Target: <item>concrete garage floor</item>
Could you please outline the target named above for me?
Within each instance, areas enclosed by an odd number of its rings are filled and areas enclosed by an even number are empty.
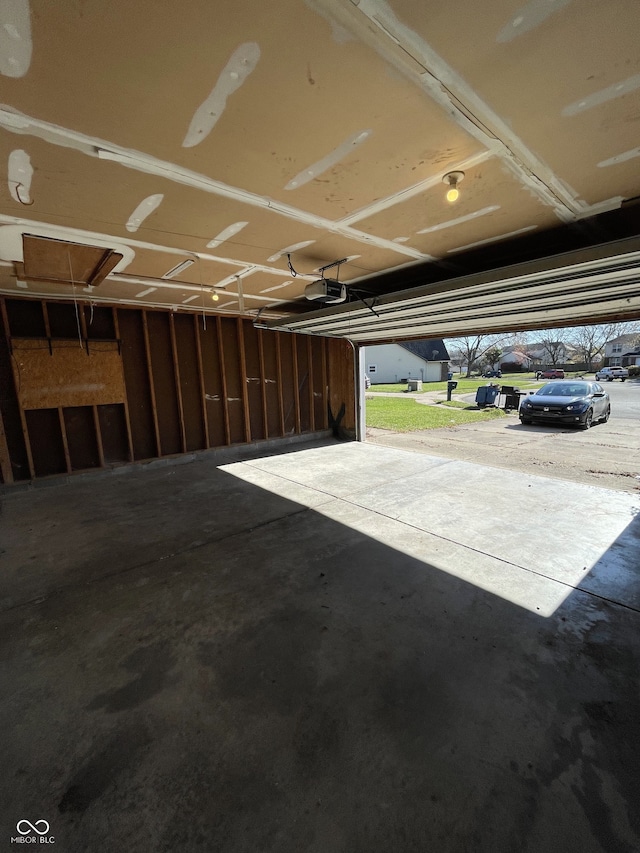
[[[372,445],[327,443],[267,457],[249,451],[172,467],[158,467],[4,495],[2,506],[2,568],[1,844],[8,848],[19,820],[47,820],[58,851],[311,851],[315,853],[549,853],[631,853],[640,849],[640,712],[638,686],[640,651],[640,500],[633,494]]]

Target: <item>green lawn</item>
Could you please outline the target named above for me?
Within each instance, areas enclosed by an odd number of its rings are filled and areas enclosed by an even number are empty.
[[[368,389],[366,389],[367,393],[372,392],[399,393],[406,392],[407,386],[406,382],[401,384],[383,384],[373,385]],[[425,387],[423,384],[423,389]]]
[[[367,398],[366,407],[366,423],[368,427],[392,430],[402,432],[447,427],[495,418],[506,417],[502,410],[491,408],[480,410],[421,404],[412,399],[400,399],[388,397]]]

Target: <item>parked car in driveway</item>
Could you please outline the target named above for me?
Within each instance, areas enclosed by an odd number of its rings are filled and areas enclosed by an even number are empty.
[[[548,369],[548,370],[536,372],[536,379],[564,379],[565,375],[564,370],[560,369]]]
[[[575,425],[587,430],[594,423],[600,421],[606,422],[610,415],[610,397],[598,382],[575,381],[554,382],[545,384],[533,394],[528,396],[521,402],[519,416],[522,424],[530,424],[540,422],[558,423],[566,425]]]
[[[499,369],[488,369],[484,371],[483,376],[485,378],[502,378],[502,371]]]
[[[612,381],[615,379],[619,379],[623,382],[629,377],[627,368],[617,367],[603,367],[595,375],[596,380],[601,381]]]

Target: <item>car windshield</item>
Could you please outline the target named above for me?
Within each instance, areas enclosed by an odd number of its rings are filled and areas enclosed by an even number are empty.
[[[571,397],[584,396],[591,393],[590,384],[585,382],[556,382],[545,385],[535,393],[539,396],[554,396]]]

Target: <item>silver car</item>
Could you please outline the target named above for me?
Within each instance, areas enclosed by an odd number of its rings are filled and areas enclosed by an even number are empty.
[[[604,367],[595,374],[595,379],[599,381],[605,380],[608,381],[612,381],[615,379],[620,379],[623,383],[628,377],[628,371],[626,368],[618,367]]]

